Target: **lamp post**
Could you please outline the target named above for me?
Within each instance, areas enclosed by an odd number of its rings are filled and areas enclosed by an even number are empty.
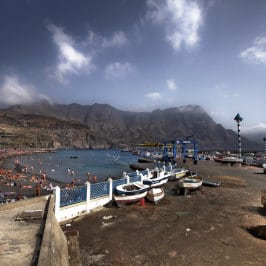
[[[266,137],[263,138],[264,144],[264,160],[266,157]]]
[[[241,158],[242,157],[241,152],[241,143],[240,128],[240,123],[243,119],[240,115],[238,112],[234,119],[237,123],[238,139],[238,158]]]

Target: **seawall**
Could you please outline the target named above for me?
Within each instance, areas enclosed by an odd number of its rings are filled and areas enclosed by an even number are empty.
[[[56,266],[60,265],[65,266],[69,266],[69,260],[67,240],[61,228],[54,215],[54,196],[42,196],[24,200],[20,200],[13,203],[4,204],[0,205],[0,241],[1,245],[0,254],[0,265],[7,265],[11,266],[24,265]]]
[[[51,198],[49,203],[47,215],[43,236],[40,253],[39,257],[38,266],[48,266],[57,265],[68,266],[69,264],[67,240],[54,214],[54,198]]]

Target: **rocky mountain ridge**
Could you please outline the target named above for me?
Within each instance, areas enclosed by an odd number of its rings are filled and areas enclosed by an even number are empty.
[[[136,144],[149,142],[150,143],[162,142],[177,139],[184,139],[189,136],[200,141],[200,149],[207,150],[237,150],[237,137],[236,132],[223,128],[223,126],[215,123],[211,117],[199,106],[195,105],[190,105],[179,107],[168,108],[163,110],[158,109],[151,112],[135,112],[123,111],[116,109],[109,105],[105,104],[82,105],[76,104],[65,105],[61,104],[50,104],[46,102],[29,105],[17,105],[1,111],[0,122],[0,128],[3,123],[12,124],[17,128],[26,129],[37,139],[46,139],[39,143],[42,145],[58,147],[76,147],[81,148],[135,146]],[[242,142],[243,149],[250,150],[256,150],[260,149],[260,145],[243,137]],[[32,145],[39,145],[36,140]]]

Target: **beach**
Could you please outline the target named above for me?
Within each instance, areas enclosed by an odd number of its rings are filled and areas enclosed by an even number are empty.
[[[118,208],[115,203],[110,203],[102,209],[82,216],[68,222],[68,226],[61,225],[70,241],[70,265],[77,265],[251,265],[266,265],[265,248],[265,240],[252,235],[258,225],[266,225],[265,212],[261,204],[261,189],[266,188],[266,176],[261,168],[249,166],[229,166],[216,163],[212,161],[200,161],[197,165],[190,164],[179,165],[195,168],[205,180],[222,182],[219,187],[210,187],[204,186],[200,189],[184,196],[177,195],[174,190],[176,181],[168,182],[164,187],[166,194],[165,198],[156,205],[146,201],[144,206],[140,204]]]
[[[52,193],[55,186],[65,187],[67,185],[59,182],[48,177],[43,173],[37,173],[32,169],[25,169],[25,167],[17,162],[15,158],[19,153],[9,153],[2,156],[0,160],[0,204],[12,202],[19,200],[22,200],[38,196],[47,195]],[[10,168],[4,168],[4,160],[11,157],[14,158],[14,167]]]
[[[89,150],[85,149],[81,150],[71,150],[59,150],[55,152],[49,152],[49,150],[37,152],[38,151],[23,151],[11,150],[3,153],[0,162],[0,202],[4,203],[16,200],[29,198],[40,195],[44,195],[52,193],[55,186],[62,188],[78,186],[83,186],[86,181],[94,182],[102,182],[110,177],[114,178],[121,178],[123,171],[130,171],[129,164],[137,160],[137,156],[127,153],[114,150]]]
[[[251,265],[266,265],[265,248],[265,233],[263,239],[259,233],[261,227],[265,232],[266,220],[266,212],[261,203],[261,190],[266,188],[266,177],[262,168],[251,166],[230,166],[210,161],[202,160],[196,165],[190,162],[184,163],[177,161],[178,166],[197,171],[202,176],[204,180],[220,182],[220,186],[216,187],[203,186],[199,189],[186,195],[177,195],[176,190],[176,181],[169,181],[163,186],[166,196],[156,205],[147,201],[119,209],[112,201],[104,207],[61,224],[63,230],[68,239],[69,249],[70,265]],[[33,174],[30,170],[24,171],[21,164],[14,165],[14,169],[1,169],[0,182],[0,193],[13,192],[5,195],[5,200],[18,200],[38,196],[35,189],[38,181],[42,180],[42,175],[36,176],[37,181],[32,179]],[[41,190],[41,195],[51,194],[53,190],[47,190],[47,183],[52,182],[53,186],[58,185],[65,188],[65,183],[59,183],[46,177],[46,183]]]

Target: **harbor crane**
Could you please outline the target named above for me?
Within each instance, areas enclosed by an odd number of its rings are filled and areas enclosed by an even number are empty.
[[[172,150],[173,158],[174,159],[176,159],[177,155],[177,147],[180,146],[181,146],[181,159],[182,157],[184,164],[186,161],[188,157],[189,159],[188,153],[187,155],[188,149],[188,145],[193,145],[193,155],[191,155],[192,160],[193,158],[194,164],[197,164],[198,160],[198,141],[196,140],[189,140],[190,137],[192,137],[192,136],[188,136],[185,140],[183,139],[167,141],[164,142],[163,156],[163,160],[166,161],[166,162],[171,160],[171,158],[169,156],[169,151]]]

